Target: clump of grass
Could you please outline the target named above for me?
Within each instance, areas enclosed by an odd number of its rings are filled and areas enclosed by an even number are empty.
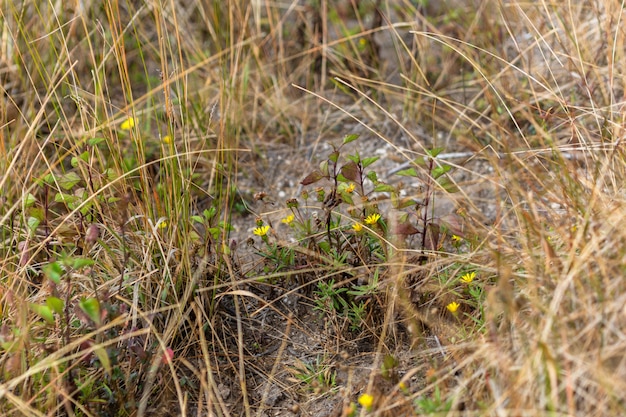
[[[84,9],[27,1],[2,4],[0,128],[0,352],[0,409],[4,415],[125,415],[210,413],[248,415],[288,401],[272,387],[284,388],[309,413],[317,395],[345,404],[344,415],[476,414],[497,415],[624,415],[624,312],[623,153],[623,34],[619,29],[620,3],[528,4],[517,2],[445,2],[447,9],[409,2],[342,2],[335,8],[323,1],[306,6],[232,0],[208,7],[200,2],[131,5],[107,1]],[[258,155],[278,142],[302,149],[310,136],[331,143],[328,153],[315,148],[316,167],[300,173],[300,192],[255,214],[254,225],[234,207],[248,207],[238,196]],[[363,130],[388,144],[402,160],[391,176],[380,158],[361,149]],[[291,361],[292,329],[317,349],[311,361]],[[261,331],[268,321],[281,330],[275,350]],[[246,245],[259,264],[241,262]],[[425,358],[416,365],[409,355],[413,350]],[[251,225],[249,245],[242,244]]]

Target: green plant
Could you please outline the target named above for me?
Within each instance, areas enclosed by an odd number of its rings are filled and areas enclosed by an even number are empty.
[[[291,370],[293,376],[296,380],[305,385],[306,390],[313,391],[317,393],[332,391],[336,386],[336,379],[337,373],[333,366],[328,365],[324,358],[317,357],[314,362],[308,362],[298,361]]]
[[[430,397],[421,397],[416,399],[415,402],[416,412],[422,415],[430,415],[434,414],[437,415],[441,413],[446,413],[450,411],[452,406],[453,400],[451,399],[444,400],[441,395],[439,387],[435,387],[434,391]]]

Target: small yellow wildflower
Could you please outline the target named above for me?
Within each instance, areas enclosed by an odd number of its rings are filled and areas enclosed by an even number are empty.
[[[458,309],[461,306],[455,301],[450,303],[445,307],[450,311],[450,312],[454,314]]]
[[[161,221],[158,225],[157,225],[159,229],[164,229],[168,227],[168,224],[166,220]]]
[[[294,221],[295,217],[293,213],[290,214],[281,220],[281,222],[287,225],[292,225],[290,224]]]
[[[350,183],[348,187],[347,187],[345,191],[348,193],[350,193],[354,192],[356,185],[354,183]]]
[[[381,217],[381,215],[377,213],[375,213],[370,215],[365,218],[365,223],[369,225],[372,225],[378,222]]]
[[[129,117],[129,118],[122,122],[120,126],[121,129],[124,130],[128,130],[132,129],[135,125],[135,120],[133,117]]]
[[[368,410],[372,408],[374,402],[374,398],[372,395],[368,394],[362,394],[359,398],[358,400],[359,404]]]
[[[461,242],[462,238],[460,236],[456,235],[452,235],[451,240],[456,243]]]
[[[162,140],[163,143],[168,145],[172,143],[172,137],[169,135],[167,135],[163,137]]]
[[[360,232],[363,228],[362,224],[360,223],[354,223],[352,226],[355,232]]]
[[[253,232],[254,234],[262,237],[266,235],[268,232],[270,228],[269,224],[264,226],[261,226],[254,229]]]
[[[476,273],[475,271],[464,274],[460,279],[461,281],[466,284],[470,284],[474,279],[476,277]]]

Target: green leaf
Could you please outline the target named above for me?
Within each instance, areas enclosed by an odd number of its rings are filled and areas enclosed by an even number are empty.
[[[43,267],[43,271],[45,276],[49,279],[53,281],[54,283],[59,284],[64,273],[64,272],[59,262],[55,261],[48,264]]]
[[[50,185],[55,183],[55,178],[54,174],[50,173],[51,174],[47,174],[44,178],[44,182]]]
[[[66,174],[61,176],[58,180],[59,186],[65,190],[70,190],[77,184],[81,181],[81,179],[76,172],[70,172]]]
[[[203,216],[204,216],[206,220],[209,220],[214,217],[214,216],[217,212],[217,211],[216,207],[210,207],[209,209],[205,209],[203,212]]]
[[[33,205],[36,201],[36,199],[34,195],[30,193],[28,193],[24,198],[24,205],[27,207],[29,207]]]
[[[75,258],[72,263],[72,267],[75,269],[80,269],[84,267],[92,266],[95,262],[95,261],[91,259],[81,258]]]
[[[98,300],[95,298],[92,297],[88,298],[82,298],[79,302],[79,306],[84,313],[97,325],[100,326],[100,306]]]
[[[396,175],[403,176],[417,177],[418,175],[417,170],[414,168],[410,168],[402,170],[396,172]]]
[[[28,229],[29,229],[31,233],[35,233],[40,223],[40,221],[38,218],[30,216],[27,220]]]
[[[322,241],[318,243],[319,248],[324,252],[327,253],[331,252],[330,251],[330,246],[329,242],[325,241]]]
[[[344,146],[346,144],[354,141],[360,137],[360,134],[349,134],[344,137],[343,142]]]
[[[354,162],[352,161],[342,166],[341,170],[341,174],[346,178],[351,181],[356,182],[358,182],[359,170],[358,165]]]
[[[60,315],[63,313],[64,305],[64,301],[57,297],[51,296],[49,296],[46,300],[46,305],[54,312]]]
[[[220,232],[220,229],[217,227],[212,227],[207,230],[210,234],[212,236],[213,240],[217,240]]]
[[[111,375],[111,363],[107,352],[105,348],[101,346],[98,346],[94,348],[94,352],[98,358],[104,369],[107,374]]]
[[[116,180],[117,176],[115,172],[112,168],[108,168],[103,172],[103,176],[105,177],[110,181]]]
[[[427,153],[430,157],[434,158],[438,156],[444,149],[443,147],[438,147],[427,151]]]
[[[337,163],[340,154],[339,151],[335,151],[330,154],[329,153],[328,159],[334,163]]]
[[[95,146],[105,141],[106,139],[102,137],[97,137],[95,138],[91,138],[87,141],[88,145],[93,146]]]
[[[317,170],[308,175],[301,181],[301,185],[305,186],[308,185],[312,184],[319,181],[324,178],[324,175],[319,171]]]
[[[412,161],[413,164],[418,167],[426,167],[428,162],[430,159],[426,157],[419,157],[421,158],[417,158]]]
[[[204,218],[201,216],[197,215],[193,215],[192,217],[191,215],[191,220],[196,222],[198,223],[202,223],[204,222]]]
[[[30,309],[42,318],[48,323],[51,324],[55,324],[55,320],[53,314],[53,313],[50,307],[44,305],[40,305],[32,303],[29,303],[29,305]]]
[[[377,175],[375,171],[371,171],[367,173],[366,177],[371,181],[374,183],[376,183],[378,182],[378,178]]]
[[[391,192],[395,191],[395,187],[391,185],[383,183],[380,183],[376,185],[373,191],[376,192]]]
[[[440,185],[442,189],[449,193],[455,193],[459,191],[459,189],[454,182],[447,177],[442,177],[437,180],[437,183]]]
[[[362,163],[363,168],[366,168],[371,165],[379,159],[381,158],[378,156],[376,157],[371,157],[365,158],[361,161]]]
[[[70,205],[74,204],[80,200],[79,197],[70,194],[60,193],[56,193],[55,196],[55,202],[60,203],[64,203],[68,205]]]
[[[348,193],[344,191],[341,191],[340,193],[342,200],[346,203],[350,205],[354,205],[354,203],[351,194]]]
[[[225,231],[232,231],[234,230],[233,226],[229,223],[222,220],[218,224],[221,229]]]
[[[413,206],[417,203],[416,202],[415,200],[409,197],[404,197],[406,198],[397,199],[395,203],[394,204],[394,208],[398,209],[402,209],[408,207]]]
[[[81,206],[80,212],[85,216],[87,216],[92,209],[93,205],[93,204],[92,200]],[[79,204],[75,205],[78,206],[78,205]]]
[[[71,160],[71,164],[74,168],[78,166],[79,160],[83,160],[84,162],[88,162],[89,155],[90,154],[86,151],[82,153],[77,157],[72,157]]]
[[[320,163],[320,170],[318,170],[322,173],[323,177],[329,177],[329,161],[327,160],[325,160]]]
[[[442,166],[438,166],[433,169],[431,174],[434,179],[436,179],[440,177],[451,170],[452,167],[449,165],[440,165]]]

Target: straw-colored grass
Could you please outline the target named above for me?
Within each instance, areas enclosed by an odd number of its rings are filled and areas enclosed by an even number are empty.
[[[0,2],[0,414],[8,416],[282,415],[617,416],[626,414],[626,266],[624,118],[626,67],[623,5],[618,1],[524,2],[518,0],[398,1],[222,1],[73,2],[24,0]],[[359,140],[340,146],[343,136],[360,133]],[[383,156],[361,172],[365,157]]]

